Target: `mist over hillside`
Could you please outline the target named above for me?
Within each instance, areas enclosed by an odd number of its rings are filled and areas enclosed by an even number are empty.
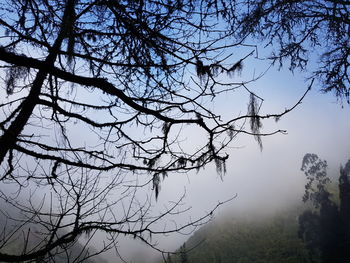
[[[302,241],[298,238],[297,233],[298,223],[297,218],[300,207],[287,207],[284,211],[280,211],[269,215],[259,215],[254,213],[236,216],[226,216],[212,222],[198,231],[186,241],[185,246],[188,252],[182,252],[187,254],[188,262],[199,262],[208,263],[220,262],[224,263],[233,262],[296,262],[308,262],[308,254]],[[174,257],[172,262],[181,262],[181,250],[180,254]]]
[[[320,158],[315,154],[305,154],[302,167],[307,179],[302,198],[291,200],[283,204],[278,202],[271,206],[233,208],[226,210],[208,224],[202,227],[187,239],[177,250],[175,254],[167,254],[156,262],[167,262],[182,263],[186,262],[197,263],[215,262],[224,263],[234,262],[245,263],[278,262],[282,263],[315,262],[347,262],[348,256],[348,246],[350,242],[349,228],[350,160],[343,164],[337,172],[333,169],[328,169],[327,161]]]

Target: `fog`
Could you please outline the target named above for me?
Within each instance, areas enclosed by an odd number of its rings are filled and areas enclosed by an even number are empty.
[[[288,134],[279,134],[264,137],[262,151],[252,136],[239,135],[227,151],[230,156],[227,162],[227,173],[222,177],[218,174],[214,165],[209,165],[197,173],[177,174],[171,174],[162,181],[160,194],[156,206],[160,207],[170,200],[176,200],[186,192],[185,205],[191,208],[190,213],[174,219],[179,223],[198,217],[209,211],[219,202],[236,197],[215,211],[214,218],[219,218],[226,215],[234,216],[244,214],[252,214],[257,217],[273,213],[295,203],[300,202],[304,191],[305,177],[300,170],[302,158],[307,153],[316,153],[322,159],[327,160],[329,166],[328,171],[330,176],[338,177],[340,164],[345,164],[350,157],[350,143],[349,139],[350,129],[350,109],[348,105],[343,106],[330,94],[321,94],[316,85],[298,107],[278,121],[267,121],[263,123],[265,132],[270,132],[276,129],[286,130]],[[290,73],[271,70],[262,80],[256,83],[259,91],[266,100],[262,112],[281,112],[286,108],[292,106],[300,97],[307,87],[308,83],[304,81],[302,75],[294,75]],[[151,262],[160,257],[160,253],[153,250],[137,241],[130,239],[125,240],[121,239],[119,252],[124,259],[131,262]],[[190,233],[158,237],[160,249],[174,251],[190,237]],[[237,102],[225,101],[225,95],[220,99],[220,103],[212,107],[224,114],[228,107],[240,107],[248,102],[243,99]],[[191,146],[195,146],[198,138],[194,131],[188,130],[186,138]],[[109,259],[115,263],[115,254],[111,253]]]
[[[227,161],[227,171],[225,175],[221,176],[217,173],[215,165],[211,164],[197,172],[182,174],[170,174],[161,183],[161,189],[158,199],[153,208],[155,213],[173,201],[178,201],[184,194],[183,209],[190,208],[189,212],[174,216],[173,220],[179,225],[204,215],[210,211],[220,202],[233,198],[230,202],[226,203],[214,212],[214,219],[226,215],[239,215],[243,213],[253,214],[258,217],[271,213],[283,208],[292,203],[300,202],[304,189],[305,179],[303,174],[300,170],[302,159],[305,153],[317,153],[319,157],[328,161],[329,167],[329,174],[337,176],[340,165],[345,163],[350,157],[350,124],[349,120],[350,112],[350,105],[341,105],[332,94],[321,94],[316,82],[313,88],[296,108],[277,122],[269,120],[263,122],[264,126],[262,132],[272,132],[279,129],[286,130],[287,134],[280,133],[262,138],[263,146],[262,151],[255,139],[251,136],[241,134],[233,142],[227,150],[230,157]],[[251,86],[257,94],[265,99],[261,113],[279,113],[294,105],[304,93],[309,83],[304,81],[304,75],[271,69],[264,77]],[[104,257],[111,262],[117,262],[119,255],[127,262],[151,262],[160,256],[160,253],[137,240],[121,237],[118,241],[118,252],[112,250]],[[224,94],[219,95],[218,100],[214,103],[210,101],[204,102],[215,111],[223,115],[223,119],[228,118],[227,113],[242,110],[243,115],[248,103],[248,98],[237,91],[237,101],[229,101]],[[158,241],[160,249],[171,251],[176,250],[193,233],[185,232],[165,236],[153,237]],[[187,150],[194,150],[200,142],[201,135],[191,128],[183,127],[184,134],[182,140],[186,140]],[[94,244],[97,248],[103,240],[103,235],[96,235]],[[81,139],[79,131],[75,130],[76,136]],[[175,224],[172,220],[161,224]]]

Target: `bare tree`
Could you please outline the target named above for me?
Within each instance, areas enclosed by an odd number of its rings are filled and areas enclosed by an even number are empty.
[[[327,92],[333,92],[340,99],[346,99],[349,104],[350,81],[349,77],[350,49],[350,1],[336,0],[329,0],[303,1],[295,0],[279,1],[280,0],[269,1],[261,0],[257,1],[246,0],[242,1],[234,1],[236,6],[236,11],[234,20],[234,27],[238,36],[246,40],[252,37],[265,41],[264,43],[271,46],[273,51],[270,57],[273,63],[277,62],[281,65],[290,62],[288,67],[292,70],[297,68],[308,71],[311,78],[318,78],[322,85],[322,91]]]
[[[1,198],[6,208],[2,212],[4,226],[1,231],[0,261],[14,262],[23,261],[56,261],[58,256],[64,256],[74,262],[81,261],[112,248],[121,234],[133,236],[156,248],[151,235],[176,232],[195,227],[207,221],[213,211],[183,225],[168,225],[160,229],[156,222],[181,212],[181,199],[165,208],[160,214],[151,214],[151,195],[137,196],[139,189],[152,187],[157,198],[162,177],[170,173],[184,173],[201,168],[214,160],[219,173],[225,173],[225,162],[228,156],[224,149],[240,132],[254,136],[261,145],[261,136],[284,132],[280,130],[264,133],[260,131],[262,118],[278,118],[290,111],[300,102],[279,114],[259,115],[263,100],[248,88],[253,79],[237,83],[228,77],[241,70],[243,61],[253,55],[251,51],[239,57],[233,55],[233,48],[242,45],[232,40],[231,22],[233,8],[230,1],[177,1],[49,0],[6,0],[0,4],[0,53],[2,86],[0,130]],[[250,97],[247,114],[231,112],[227,121],[205,104],[223,93],[229,94],[241,87]],[[103,232],[109,235],[109,241],[97,252],[84,247],[79,255],[73,255],[69,249],[83,235],[87,244],[95,232]],[[184,140],[186,126],[203,135],[199,143],[192,146]],[[20,238],[24,241],[21,249],[11,250],[11,245]],[[251,125],[246,128],[247,120]]]

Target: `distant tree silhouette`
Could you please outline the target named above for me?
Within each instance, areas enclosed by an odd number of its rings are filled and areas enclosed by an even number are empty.
[[[200,225],[209,219],[213,211],[183,225],[168,224],[160,231],[157,222],[168,219],[179,211],[182,199],[172,203],[157,215],[151,213],[153,194],[158,198],[161,180],[170,173],[184,173],[198,170],[214,160],[219,173],[225,173],[228,156],[224,149],[241,133],[250,135],[261,144],[261,136],[284,132],[280,130],[265,133],[261,132],[262,120],[269,118],[279,118],[294,108],[300,101],[280,113],[260,114],[263,99],[250,90],[250,84],[255,78],[237,82],[231,78],[242,70],[243,62],[252,56],[253,50],[237,57],[234,47],[241,48],[241,43],[234,40],[231,22],[235,11],[233,1],[181,0],[172,1],[100,0],[89,1],[79,0],[3,0],[0,5],[0,59],[1,63],[0,118],[0,197],[6,207],[2,212],[7,221],[0,233],[0,261],[11,262],[42,260],[49,261],[59,253],[69,258],[68,248],[82,236],[90,242],[97,231],[108,235],[108,242],[101,244],[101,252],[116,246],[119,235],[127,235],[138,239],[157,249],[152,235],[171,233]],[[238,89],[242,89],[249,98],[247,111],[225,112],[226,119],[212,106],[222,94],[229,98]],[[198,135],[198,143],[185,141],[189,127]],[[21,249],[11,250],[11,243],[22,241]],[[138,198],[139,189],[151,190],[155,191]],[[92,256],[85,246],[86,257]]]
[[[350,189],[349,179],[350,173],[349,174],[350,160],[345,167],[340,169],[339,186],[339,193],[340,201],[339,205],[330,199],[331,195],[327,189],[327,185],[330,181],[327,175],[327,163],[319,158],[316,154],[306,154],[303,160],[302,169],[307,177],[308,181],[305,187],[304,201],[311,201],[316,211],[306,210],[299,218],[299,235],[304,241],[310,252],[310,258],[312,262],[318,262],[327,263],[336,262],[343,263],[348,262],[350,238],[349,231],[349,222],[350,218],[348,212]]]
[[[308,250],[309,258],[312,263],[320,262],[321,257],[320,246],[320,235],[321,231],[319,219],[319,215],[315,212],[308,210],[299,216],[299,225],[298,234],[300,238],[304,241],[305,245]]]
[[[342,257],[349,259],[350,257],[350,249],[349,251],[350,243],[350,159],[343,168],[342,166],[340,170],[339,185],[339,195],[340,201],[339,210],[342,226],[342,234],[345,237],[343,242],[341,245]]]
[[[180,248],[180,263],[189,263],[187,252],[185,242]]]
[[[322,90],[326,92],[333,92],[339,98],[345,98],[349,104],[350,86],[350,80],[349,76],[350,70],[350,36],[349,32],[350,28],[350,1],[345,0],[322,0],[302,1],[288,0],[284,1],[276,0],[269,1],[261,0],[256,1],[250,0],[244,0],[242,1],[233,1],[236,5],[236,15],[233,21],[237,36],[250,42],[252,37],[272,47],[273,51],[269,57],[274,64],[279,62],[280,66],[288,63],[290,69],[309,69],[308,64],[311,57],[317,58],[315,69],[309,70],[311,78],[317,77],[322,82]]]
[[[173,263],[170,253],[167,254],[167,259],[164,261],[167,263]]]

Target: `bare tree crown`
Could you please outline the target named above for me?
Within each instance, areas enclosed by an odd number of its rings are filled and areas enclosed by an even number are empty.
[[[1,72],[0,130],[1,198],[12,209],[20,211],[20,216],[3,212],[7,223],[17,222],[16,227],[2,229],[0,245],[0,260],[9,262],[42,260],[48,261],[59,255],[69,256],[68,250],[81,235],[101,231],[110,234],[110,243],[103,245],[102,252],[116,245],[118,234],[132,235],[153,246],[150,235],[180,231],[191,226],[195,227],[206,221],[212,212],[181,226],[175,225],[160,231],[154,226],[157,221],[175,213],[182,200],[171,205],[160,215],[151,215],[151,199],[137,200],[136,190],[141,187],[151,185],[157,198],[161,179],[169,173],[197,170],[214,160],[219,173],[225,173],[226,146],[241,133],[252,135],[261,143],[261,136],[283,132],[279,130],[268,133],[261,133],[261,119],[278,118],[290,111],[293,107],[277,114],[259,115],[263,100],[249,89],[249,84],[256,79],[235,82],[231,75],[242,70],[243,62],[254,54],[251,50],[239,56],[232,51],[243,43],[234,41],[231,21],[235,9],[232,1],[182,0],[175,1],[53,0],[3,0],[0,5],[0,50]],[[229,113],[231,119],[225,119],[204,103],[214,101],[221,94],[232,94],[235,89],[243,89],[250,97],[247,113]],[[184,127],[190,127],[204,135],[200,145],[189,145],[184,140]],[[20,236],[25,244],[19,253],[8,252],[11,242]],[[2,189],[7,183],[16,188],[14,195]],[[77,259],[90,257],[92,253],[86,249]],[[31,196],[25,202],[18,197],[29,191]],[[39,203],[32,192],[43,194]],[[245,126],[245,122],[251,122],[250,128]]]

